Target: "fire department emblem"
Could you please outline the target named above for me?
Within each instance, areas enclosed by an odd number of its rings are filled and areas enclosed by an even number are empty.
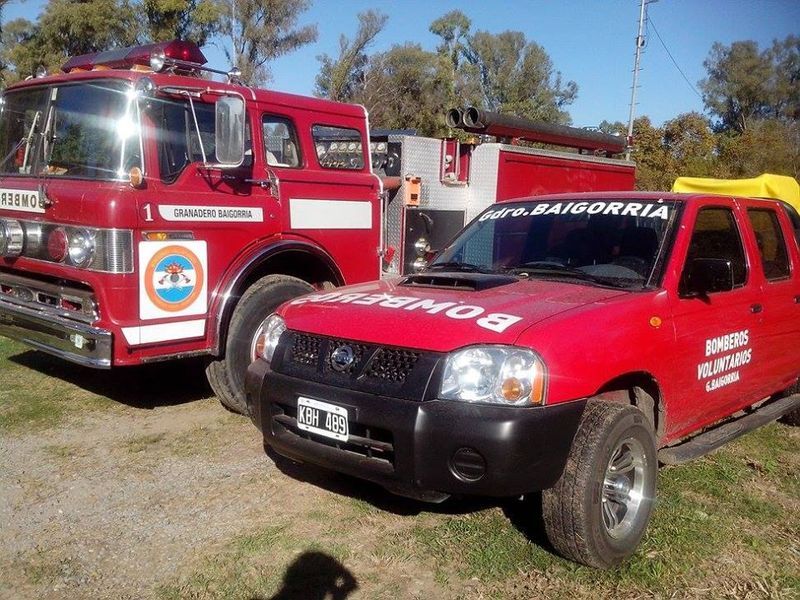
[[[146,267],[144,275],[144,281],[148,299],[157,307],[167,312],[180,312],[191,306],[198,298],[202,290],[203,274],[202,263],[195,253],[183,246],[172,245],[161,249],[153,255]]]

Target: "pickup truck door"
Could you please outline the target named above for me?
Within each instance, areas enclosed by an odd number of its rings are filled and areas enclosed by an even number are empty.
[[[733,406],[754,402],[759,389],[760,366],[765,358],[758,344],[762,319],[763,293],[760,282],[752,273],[752,259],[747,252],[744,217],[738,210],[732,199],[716,198],[695,205],[685,214],[686,233],[690,236],[684,250],[677,282],[670,291],[675,331],[675,380],[677,395],[670,409],[671,416],[669,429],[678,436],[730,415]],[[733,268],[734,286],[733,290],[713,293],[703,298],[688,297],[683,289],[688,266],[694,258],[712,258],[729,260]]]
[[[760,376],[764,385],[762,393],[765,397],[791,385],[800,373],[800,281],[797,258],[797,246],[794,242],[794,233],[784,211],[764,203],[742,200],[751,227],[757,258],[754,262],[755,271],[759,271],[762,289],[763,321],[759,343],[763,353],[759,358]]]

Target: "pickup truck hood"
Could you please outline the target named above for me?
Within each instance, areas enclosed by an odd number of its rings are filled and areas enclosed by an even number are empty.
[[[584,306],[603,302],[630,293],[622,290],[548,280],[529,280],[506,277],[460,277],[455,274],[449,282],[446,276],[432,285],[407,285],[402,278],[344,287],[333,291],[308,295],[284,304],[278,312],[285,318],[288,329],[349,340],[434,351],[447,352],[466,345],[486,343],[513,343],[525,329],[553,316]]]

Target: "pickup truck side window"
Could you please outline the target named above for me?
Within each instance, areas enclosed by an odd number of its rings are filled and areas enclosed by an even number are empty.
[[[365,164],[361,136],[359,131],[355,129],[324,125],[313,125],[312,131],[317,157],[320,167],[329,169],[362,170]]]
[[[270,115],[264,115],[262,119],[262,132],[266,161],[269,166],[296,168],[301,165],[299,144],[295,128],[292,122],[287,118]]]
[[[731,262],[735,288],[744,285],[747,279],[747,266],[741,237],[732,210],[728,208],[718,207],[708,207],[700,210],[697,216],[687,256],[681,281],[681,289],[684,289],[688,270],[687,266],[696,258],[708,258],[725,259]]]
[[[767,280],[774,280],[783,279],[789,276],[790,271],[787,248],[777,215],[773,210],[765,209],[748,209],[748,216],[754,230],[756,238],[762,265]]]

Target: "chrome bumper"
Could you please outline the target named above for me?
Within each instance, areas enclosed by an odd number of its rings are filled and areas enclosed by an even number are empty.
[[[26,344],[36,349],[56,356],[62,359],[89,367],[106,369],[111,367],[112,351],[112,336],[111,332],[69,319],[51,314],[44,310],[38,310],[0,299],[0,335]]]

